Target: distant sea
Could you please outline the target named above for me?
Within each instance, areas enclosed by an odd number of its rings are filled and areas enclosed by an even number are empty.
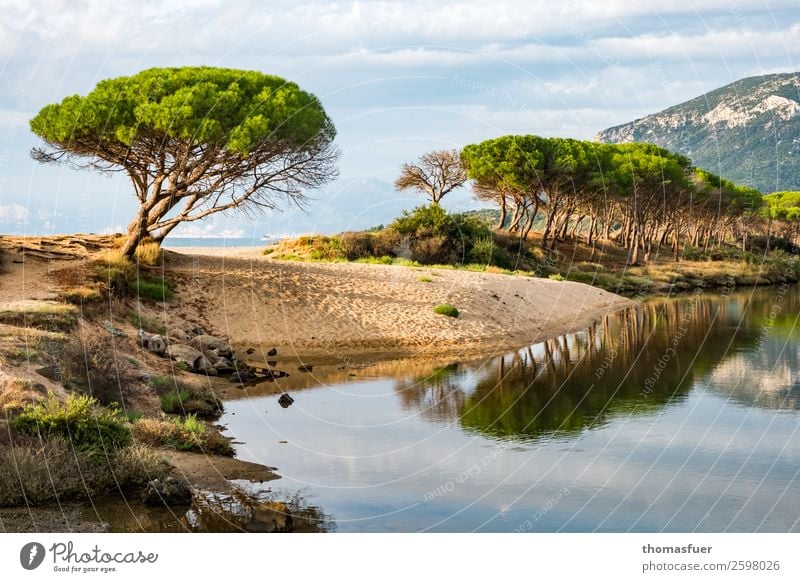
[[[261,247],[266,246],[272,242],[276,242],[280,239],[242,238],[219,238],[197,237],[166,237],[163,243],[164,248],[175,247]]]

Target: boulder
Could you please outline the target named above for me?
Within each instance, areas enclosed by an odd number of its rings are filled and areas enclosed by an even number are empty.
[[[201,349],[203,354],[214,367],[216,367],[218,362],[221,358],[213,350],[207,349]]]
[[[196,360],[195,365],[193,369],[198,372],[211,376],[215,376],[218,375],[217,369],[211,361],[205,355],[201,354],[199,358]]]
[[[166,351],[167,343],[165,339],[159,334],[151,335],[148,341],[147,349],[151,352],[162,357]]]
[[[163,356],[167,347],[167,342],[160,334],[150,334],[139,328],[137,335],[138,343],[145,349],[159,356]]]
[[[226,358],[218,358],[214,364],[215,368],[219,371],[224,370],[231,370],[235,369],[234,365],[231,361]]]
[[[200,335],[191,339],[189,345],[201,351],[211,350],[219,357],[231,358],[233,355],[233,350],[229,343],[219,338],[208,335]]]
[[[188,482],[182,479],[172,476],[168,476],[162,479],[155,479],[148,482],[143,495],[143,500],[146,505],[164,505],[168,506],[183,505],[190,505],[192,501],[192,489]]]
[[[193,370],[197,370],[197,361],[204,357],[202,353],[193,347],[183,344],[170,344],[166,350],[166,354],[173,360],[179,363],[183,363]]]
[[[174,338],[178,343],[187,342],[191,339],[191,336],[184,328],[176,326],[177,327],[172,327],[167,330],[167,336],[170,338]]]
[[[284,409],[289,407],[295,401],[288,393],[283,393],[278,400],[279,405]]]

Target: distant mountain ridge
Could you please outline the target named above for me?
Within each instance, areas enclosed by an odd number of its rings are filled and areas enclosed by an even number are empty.
[[[695,164],[734,181],[752,186],[766,193],[784,190],[800,190],[800,73],[794,72],[745,78],[660,112],[600,132],[595,139],[608,143],[643,142],[652,143],[690,157]]]

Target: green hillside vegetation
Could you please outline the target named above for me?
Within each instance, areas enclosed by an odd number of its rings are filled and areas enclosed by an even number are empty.
[[[655,114],[605,130],[597,136],[600,141],[615,143],[630,142],[645,142],[657,145],[690,157],[697,165],[708,168],[727,179],[747,185],[764,192],[789,189],[794,190],[800,189],[800,165],[796,162],[800,149],[800,77],[797,72],[745,78]]]

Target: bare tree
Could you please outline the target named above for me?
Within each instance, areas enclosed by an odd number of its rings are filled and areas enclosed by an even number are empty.
[[[445,195],[464,184],[467,179],[466,171],[461,164],[460,152],[454,148],[450,150],[436,150],[422,155],[416,163],[412,164],[407,163],[402,165],[400,174],[395,183],[395,187],[399,190],[416,190],[424,193],[430,198],[432,203],[438,204]]]

